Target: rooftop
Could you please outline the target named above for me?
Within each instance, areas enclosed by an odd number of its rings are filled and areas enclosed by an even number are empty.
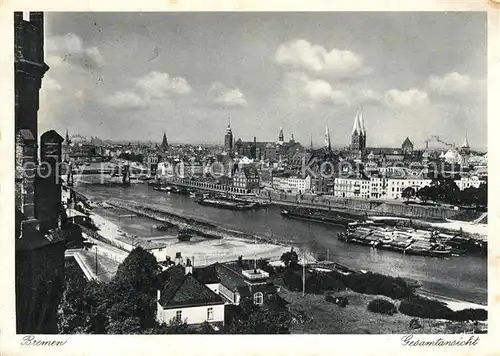
[[[198,305],[204,305],[223,304],[224,302],[222,298],[207,287],[201,282],[196,279],[191,273],[185,274],[183,265],[176,265],[161,273],[159,277],[159,281],[163,286],[161,289],[159,303],[162,307],[166,308],[179,306]]]

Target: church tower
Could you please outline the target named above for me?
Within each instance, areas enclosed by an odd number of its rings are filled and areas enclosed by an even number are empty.
[[[324,147],[326,150],[331,151],[331,145],[330,132],[328,126],[328,124],[326,124],[325,132],[325,136]]]
[[[162,141],[160,148],[160,150],[164,152],[168,150],[168,143],[166,133],[164,133]]]
[[[351,151],[359,151],[363,152],[366,148],[366,131],[364,123],[364,119],[362,110],[358,110],[355,117],[351,137]]]
[[[232,152],[233,148],[233,136],[232,131],[230,125],[230,118],[225,132],[224,141],[224,148],[227,153]]]
[[[284,142],[284,137],[283,128],[281,127],[280,126],[278,141],[279,144],[283,144]]]

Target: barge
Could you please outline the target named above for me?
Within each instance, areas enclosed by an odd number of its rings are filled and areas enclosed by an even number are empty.
[[[355,219],[338,215],[334,216],[325,214],[326,213],[312,210],[303,210],[291,208],[283,208],[280,213],[283,217],[301,220],[311,221],[347,227],[351,223],[355,222]]]

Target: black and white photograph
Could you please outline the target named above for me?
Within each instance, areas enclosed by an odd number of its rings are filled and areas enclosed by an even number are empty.
[[[15,208],[15,248],[15,329],[26,345],[37,345],[35,335],[105,334],[149,335],[172,334],[407,334],[398,343],[413,346],[420,334],[456,334],[452,346],[473,346],[479,335],[488,333],[488,143],[487,136],[488,20],[487,11],[405,12],[89,12],[13,11],[14,96]]]

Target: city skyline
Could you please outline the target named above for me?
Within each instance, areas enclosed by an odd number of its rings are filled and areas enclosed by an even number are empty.
[[[41,93],[40,126],[108,139],[128,141],[157,141],[165,131],[171,142],[223,144],[224,131],[230,116],[234,139],[251,140],[255,135],[259,141],[276,141],[280,125],[284,128],[286,141],[293,133],[296,140],[308,147],[312,135],[314,146],[322,146],[326,122],[330,128],[333,147],[341,147],[348,144],[357,107],[363,106],[367,131],[367,146],[399,146],[407,136],[420,148],[425,147],[424,140],[433,134],[459,146],[467,134],[471,147],[486,149],[486,16],[482,13],[251,13],[240,14],[152,13],[47,13],[46,61],[51,68],[44,79]]]

